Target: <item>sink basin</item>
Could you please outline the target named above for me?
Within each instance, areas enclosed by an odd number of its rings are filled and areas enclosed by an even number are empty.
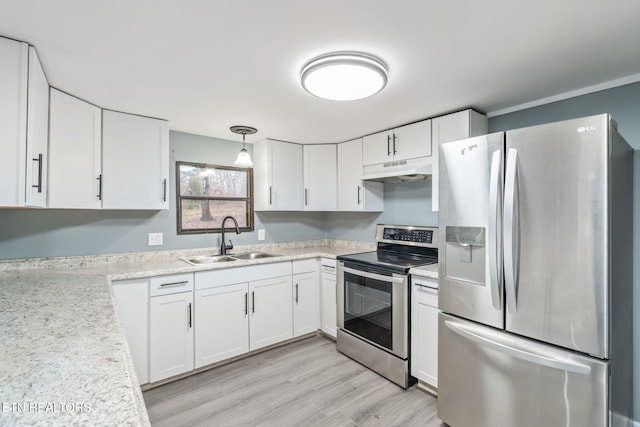
[[[280,255],[266,253],[264,252],[248,252],[250,253],[239,254],[235,254],[231,256],[236,259],[247,260],[276,257]]]
[[[224,262],[236,261],[236,258],[230,256],[222,255],[217,256],[197,256],[185,258],[180,258],[184,261],[190,264],[195,265],[210,264]]]

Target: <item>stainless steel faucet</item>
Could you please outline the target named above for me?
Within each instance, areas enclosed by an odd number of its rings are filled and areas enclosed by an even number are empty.
[[[227,216],[222,220],[221,231],[221,236],[220,255],[226,255],[227,251],[233,249],[233,245],[230,239],[228,246],[225,242],[225,223],[229,218],[234,222],[236,234],[240,235],[240,230],[237,222],[235,218],[231,216]]]

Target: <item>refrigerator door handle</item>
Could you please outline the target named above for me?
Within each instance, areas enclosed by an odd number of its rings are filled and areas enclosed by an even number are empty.
[[[518,170],[518,154],[516,149],[510,148],[507,154],[505,180],[504,223],[504,264],[505,286],[507,312],[512,313],[517,312],[517,299],[519,256],[519,234],[518,209],[519,205],[518,194],[518,184],[517,180]]]
[[[487,241],[488,245],[489,279],[493,307],[498,310],[502,310],[501,286],[502,280],[502,216],[502,150],[495,150],[492,155],[490,174],[489,205],[489,216]]]
[[[483,336],[481,331],[475,331],[473,326],[470,327],[451,320],[445,320],[445,326],[454,333],[475,343],[492,349],[507,355],[539,365],[582,375],[588,375],[591,371],[591,367],[581,363],[573,361],[523,350],[500,343]]]

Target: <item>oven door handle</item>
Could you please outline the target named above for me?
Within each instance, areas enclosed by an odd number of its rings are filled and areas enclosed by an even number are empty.
[[[348,267],[344,267],[343,270],[344,272],[376,280],[394,283],[403,283],[405,280],[405,278],[401,277],[388,276],[376,274],[360,270],[353,269]]]

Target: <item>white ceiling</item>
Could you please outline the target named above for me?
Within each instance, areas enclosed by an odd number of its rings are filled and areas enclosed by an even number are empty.
[[[568,91],[640,74],[640,0],[541,0],[537,1],[327,0],[0,0],[0,35],[26,41],[36,46],[51,85],[102,107],[167,119],[172,129],[233,140],[240,138],[229,131],[231,125],[257,126],[258,134],[246,137],[250,143],[266,137],[304,143],[339,142],[404,123],[469,107],[488,113]],[[380,93],[364,100],[348,102],[327,101],[309,95],[300,87],[299,72],[306,61],[320,54],[340,50],[360,51],[381,57],[389,67],[389,85]]]

